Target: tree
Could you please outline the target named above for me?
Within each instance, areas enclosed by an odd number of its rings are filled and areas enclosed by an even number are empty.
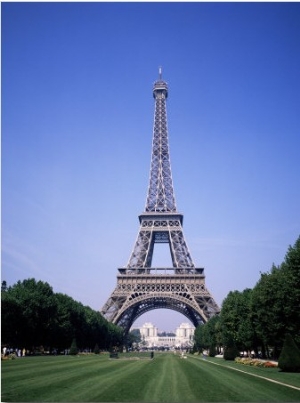
[[[236,346],[234,339],[231,337],[230,336],[224,348],[224,355],[223,355],[225,360],[233,360],[237,357],[239,356],[239,351]]]
[[[120,328],[113,324],[109,322],[108,323],[108,330],[109,346],[106,347],[111,351],[114,349],[115,350],[119,350],[120,346],[123,345],[124,341],[124,333],[123,329]]]
[[[33,279],[21,281],[10,287],[2,285],[1,299],[2,309],[1,321],[2,325],[2,343],[9,344],[13,346],[20,346],[30,349],[41,346],[62,350],[68,348],[72,340],[76,339],[79,347],[91,349],[97,344],[102,349],[107,349],[112,345],[122,346],[123,340],[123,330],[117,326],[108,322],[101,314],[63,294],[55,294],[49,284]]]
[[[1,292],[3,292],[7,291],[7,283],[4,279],[1,284]]]
[[[76,339],[74,338],[71,345],[69,354],[72,355],[76,355],[78,354],[78,350],[77,346]]]
[[[282,345],[285,332],[282,320],[283,298],[283,278],[282,273],[279,268],[273,265],[271,272],[261,274],[261,278],[254,288],[253,293],[252,307],[253,311],[254,325],[258,336],[261,341],[263,353],[267,358],[271,358],[269,356],[270,345],[274,350],[275,358],[276,358],[278,350]]]
[[[204,350],[204,349],[208,349],[211,356],[215,356],[217,352],[218,353],[221,346],[220,327],[220,318],[217,314],[211,318],[204,324],[198,325],[194,333],[194,345],[192,349],[200,352]]]
[[[94,353],[96,354],[100,354],[100,350],[98,345],[97,342],[94,348]]]
[[[198,351],[198,352],[202,352],[203,350],[208,349],[210,345],[210,341],[209,336],[207,323],[205,324],[201,324],[196,327],[194,334],[194,349]]]
[[[282,302],[282,312],[284,321],[283,326],[286,332],[289,332],[297,344],[300,345],[300,334],[299,330],[300,316],[300,235],[293,247],[289,246],[285,259],[280,268],[282,272],[283,282],[282,287],[283,285]]]
[[[300,236],[293,247],[289,247],[283,263],[279,266],[273,265],[270,272],[262,273],[260,279],[253,289],[252,307],[254,320],[254,325],[257,335],[261,340],[267,356],[271,346],[274,351],[273,356],[277,359],[284,341],[286,332],[289,332],[296,342],[300,344],[299,324],[300,322]]]
[[[15,325],[14,334],[10,335],[19,344],[27,348],[34,346],[39,346],[43,344],[49,345],[52,335],[54,320],[56,313],[56,304],[53,291],[49,284],[31,278],[23,281],[19,281],[13,286],[8,288],[4,293],[6,298],[10,300],[10,304],[14,304],[14,311],[18,310],[18,316],[21,309],[21,317],[19,323]],[[6,323],[15,323],[14,314],[13,312],[8,313],[6,308],[6,314],[5,319]]]
[[[212,343],[209,346],[209,356],[211,357],[215,357],[216,353],[216,344],[215,346],[214,342],[210,342]]]
[[[209,355],[211,356],[215,356],[219,351],[221,347],[222,343],[221,339],[220,326],[220,317],[219,315],[215,315],[210,319],[209,320],[205,325],[207,328],[206,334],[207,334],[208,341]]]
[[[132,348],[136,345],[141,342],[141,334],[139,329],[132,329],[127,335],[126,340],[126,344],[127,348]]]
[[[279,357],[278,364],[278,366],[282,371],[287,372],[300,372],[300,351],[290,334],[287,334],[283,345],[283,348]]]
[[[25,327],[26,323],[23,317],[23,312],[22,305],[8,292],[1,292],[1,340],[2,344],[17,346],[24,342],[22,331]]]
[[[250,350],[255,347],[255,336],[253,324],[252,305],[251,306],[252,296],[252,289],[245,289],[243,292],[233,291],[229,293],[223,302],[220,315],[222,337],[224,346],[228,344],[228,341],[233,340],[239,350]]]
[[[55,330],[53,334],[52,344],[59,349],[65,349],[69,347],[71,342],[76,335],[75,329],[71,319],[74,308],[75,302],[72,298],[64,294],[56,293],[55,298],[57,306],[57,310],[55,318]]]
[[[221,353],[221,349],[223,345],[222,340],[222,333],[221,320],[220,315],[218,315],[214,317],[215,319],[214,327],[216,347],[216,353],[219,354]]]
[[[299,325],[300,321],[300,236],[293,247],[289,247],[283,263],[278,267],[273,265],[270,272],[262,273],[259,280],[253,289],[246,289],[242,292],[238,291],[230,291],[223,302],[220,315],[211,319],[207,323],[196,328],[194,338],[194,349],[200,351],[205,348],[223,345],[228,346],[233,342],[239,351],[244,350],[257,352],[260,347],[264,357],[271,358],[269,353],[272,349],[272,356],[277,359],[281,350],[286,332],[290,333],[296,343],[300,345]],[[217,322],[212,327],[213,319]]]

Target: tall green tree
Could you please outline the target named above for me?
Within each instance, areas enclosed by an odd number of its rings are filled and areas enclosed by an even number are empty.
[[[293,247],[289,246],[285,259],[281,266],[284,280],[283,289],[284,287],[283,304],[283,309],[284,325],[286,332],[290,333],[294,341],[300,346],[300,334],[299,330],[300,318],[300,235]]]
[[[141,334],[139,329],[133,329],[128,333],[125,341],[126,343],[126,347],[129,348],[133,348],[134,345],[136,345],[141,342]]]
[[[269,354],[271,347],[274,349],[275,357],[276,358],[279,347],[282,345],[284,336],[284,330],[282,326],[282,320],[281,316],[282,312],[283,292],[282,283],[283,279],[281,271],[277,267],[273,266],[270,273],[262,273],[259,281],[253,289],[253,296],[252,305],[255,329],[261,342],[262,351],[264,356],[270,358]]]
[[[72,345],[71,343],[69,354],[72,355],[77,355],[78,353],[78,349],[76,340],[75,337],[72,341]]]
[[[239,350],[252,350],[252,348],[256,348],[255,343],[255,330],[253,326],[252,303],[251,305],[252,297],[252,289],[246,289],[242,292],[236,291],[231,291],[224,300],[222,305],[220,317],[223,342],[224,346],[233,341]]]
[[[194,338],[194,350],[198,351],[209,350],[209,354],[212,356],[220,352],[222,344],[221,336],[220,319],[219,315],[215,315],[204,324],[200,325],[195,329]]]
[[[281,353],[280,354],[278,362],[278,366],[282,371],[287,372],[300,372],[300,351],[290,334],[288,333],[286,336]]]
[[[283,263],[279,266],[272,265],[270,272],[262,273],[260,278],[253,290],[253,307],[255,328],[259,337],[263,341],[263,345],[267,356],[270,349],[273,349],[273,356],[277,359],[285,338],[286,332],[289,332],[295,341],[300,345],[299,325],[300,321],[300,236],[294,246],[289,247]]]
[[[13,299],[15,308],[22,311],[22,318],[20,318],[20,323],[16,325],[15,331],[17,335],[16,342],[21,346],[28,348],[45,344],[49,345],[54,325],[54,321],[56,314],[56,305],[53,291],[49,284],[33,279],[27,279],[29,280],[19,281],[13,286],[8,288],[6,292],[12,302]],[[6,322],[13,321],[12,313],[5,317]]]
[[[204,350],[208,349],[210,345],[210,340],[208,331],[208,327],[204,324],[201,324],[196,327],[194,334],[194,350],[201,352]]]
[[[1,295],[1,343],[4,345],[9,345],[20,346],[24,344],[23,330],[26,326],[26,322],[23,316],[23,309],[21,304],[8,292],[2,292]]]

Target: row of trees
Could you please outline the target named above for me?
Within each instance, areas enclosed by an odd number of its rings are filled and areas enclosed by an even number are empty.
[[[300,236],[294,246],[288,249],[284,262],[279,267],[273,266],[269,272],[263,273],[254,288],[230,292],[223,302],[220,315],[214,317],[205,324],[197,327],[194,338],[196,350],[207,349],[213,355],[223,347],[236,348],[240,351],[253,351],[269,358],[271,349],[273,358],[278,358],[286,333],[290,334],[298,346],[300,346]],[[69,348],[74,338],[79,348],[93,350],[96,344],[102,349],[109,349],[115,346],[120,346],[125,343],[132,344],[136,338],[129,334],[126,341],[122,329],[107,321],[101,314],[61,293],[54,293],[52,287],[47,283],[33,279],[28,279],[9,287],[3,281],[1,297],[2,344],[22,348],[31,349],[42,345],[48,348],[63,350]]]
[[[284,262],[276,268],[274,264],[269,273],[262,273],[259,280],[253,289],[246,289],[242,292],[236,291],[230,292],[223,302],[220,315],[212,318],[204,325],[197,327],[195,334],[195,346],[196,350],[209,349],[212,356],[223,347],[236,348],[240,351],[254,351],[257,356],[260,352],[264,358],[278,358],[287,333],[291,335],[297,345],[300,347],[300,236],[294,246],[288,249]]]
[[[59,293],[54,293],[52,287],[47,283],[33,279],[28,279],[23,281],[18,281],[15,285],[7,287],[5,282],[2,282],[1,299],[2,345],[7,345],[13,347],[25,348],[31,350],[41,345],[48,349],[57,349],[62,350],[70,348],[73,339],[76,339],[78,348],[93,350],[96,344],[102,349],[107,349],[123,344],[123,330],[109,322],[99,312],[92,310],[89,306],[84,306],[67,295]]]

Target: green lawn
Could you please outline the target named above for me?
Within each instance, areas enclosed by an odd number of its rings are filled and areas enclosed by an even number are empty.
[[[182,359],[172,353],[155,353],[154,360],[149,359],[150,354],[143,355],[140,360],[125,354],[121,354],[119,359],[109,359],[108,355],[40,357],[29,357],[21,358],[10,361],[2,361],[2,401],[8,402],[154,402],[260,402],[300,402],[300,374],[292,374],[282,373],[276,368],[253,368],[220,359],[213,359],[203,360],[202,358],[188,355],[186,359]],[[297,387],[298,390],[251,375],[251,373]],[[235,371],[232,367],[246,372]]]

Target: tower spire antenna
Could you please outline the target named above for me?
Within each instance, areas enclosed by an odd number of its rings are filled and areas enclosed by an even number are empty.
[[[162,80],[162,68],[163,67],[159,66],[159,80]]]

